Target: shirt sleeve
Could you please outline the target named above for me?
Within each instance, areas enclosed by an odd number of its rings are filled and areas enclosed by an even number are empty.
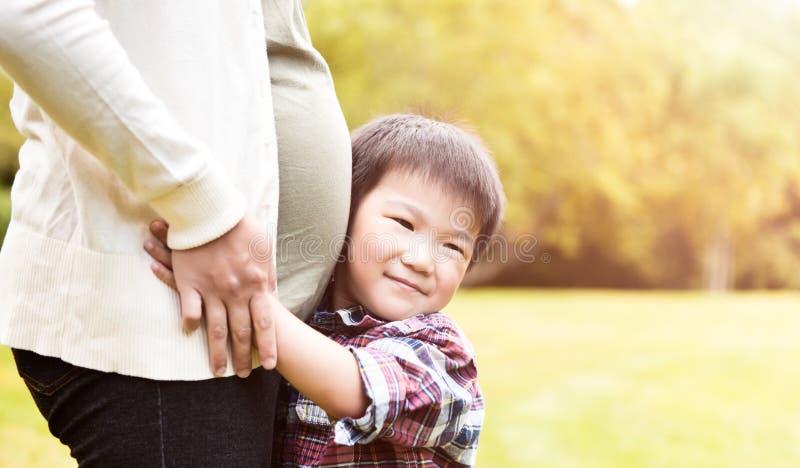
[[[366,391],[371,402],[364,416],[357,419],[345,418],[335,422],[335,443],[348,445],[368,443],[378,438],[403,446],[428,447],[441,447],[464,464],[473,462],[479,434],[483,419],[483,402],[477,383],[477,372],[473,354],[456,339],[449,341],[444,347],[435,345],[417,337],[395,337],[379,339],[364,347],[351,349],[359,364]]]
[[[149,204],[170,223],[170,248],[185,249],[204,244],[222,235],[238,223],[246,211],[247,200],[213,163],[205,146],[192,139],[171,116],[163,102],[153,94],[104,20],[97,15],[92,0],[4,0],[0,17],[0,65],[23,90],[71,137],[117,175],[136,196]]]

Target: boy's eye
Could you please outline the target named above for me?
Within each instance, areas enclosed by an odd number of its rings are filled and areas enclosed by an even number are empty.
[[[401,218],[397,218],[393,217],[394,218],[390,218],[395,221],[399,224],[408,229],[413,231],[413,225],[409,222]]]
[[[451,243],[447,243],[446,245],[445,243],[445,247],[458,252],[464,255],[464,250],[455,244]]]

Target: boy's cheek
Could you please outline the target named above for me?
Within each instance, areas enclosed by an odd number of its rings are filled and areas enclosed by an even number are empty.
[[[363,254],[358,260],[376,263],[382,263],[387,261],[396,257],[400,248],[399,243],[399,239],[395,236],[387,234],[366,236],[359,249],[355,249]]]
[[[455,294],[455,292],[460,286],[465,276],[466,272],[467,263],[466,262],[462,265],[458,265],[458,271],[454,275],[453,279],[451,281],[450,286],[451,292],[452,290],[451,296]]]

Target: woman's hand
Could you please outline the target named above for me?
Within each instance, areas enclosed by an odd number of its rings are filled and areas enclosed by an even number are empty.
[[[255,340],[262,366],[268,369],[274,368],[277,360],[273,321],[274,311],[270,309],[271,293],[266,291],[261,296],[266,303],[257,311],[260,315],[252,320],[250,316],[244,315],[246,323],[235,328],[240,331],[246,329],[247,334],[243,339],[240,333],[231,335],[234,369],[241,378],[250,374],[251,353],[251,329],[255,329]],[[181,295],[182,314],[185,329],[187,319],[183,302],[184,298],[180,291],[173,267],[173,252],[167,245],[168,224],[164,220],[158,219],[151,222],[149,229],[155,238],[144,241],[144,248],[153,259],[151,269],[158,279]],[[219,376],[224,373],[227,354],[226,343],[228,338],[227,333],[219,336],[209,333],[209,357],[215,374]],[[223,309],[223,313],[213,318],[224,325],[215,329],[225,329],[226,325],[232,321],[232,311]],[[199,324],[200,314],[206,315],[207,326],[211,327],[208,312],[203,303],[203,312],[198,312],[192,332]],[[249,306],[251,315],[255,310],[251,300]]]

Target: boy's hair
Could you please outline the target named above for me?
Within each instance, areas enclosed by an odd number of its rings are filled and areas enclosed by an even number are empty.
[[[442,184],[467,206],[468,211],[453,214],[452,220],[460,224],[464,221],[477,223],[479,230],[470,266],[478,259],[490,240],[498,231],[502,220],[505,201],[503,190],[495,165],[488,151],[478,136],[456,125],[409,114],[394,114],[376,118],[352,132],[352,151],[353,165],[350,216],[351,220],[361,201],[379,182],[384,175],[393,170],[397,170],[420,175],[428,181]]]

